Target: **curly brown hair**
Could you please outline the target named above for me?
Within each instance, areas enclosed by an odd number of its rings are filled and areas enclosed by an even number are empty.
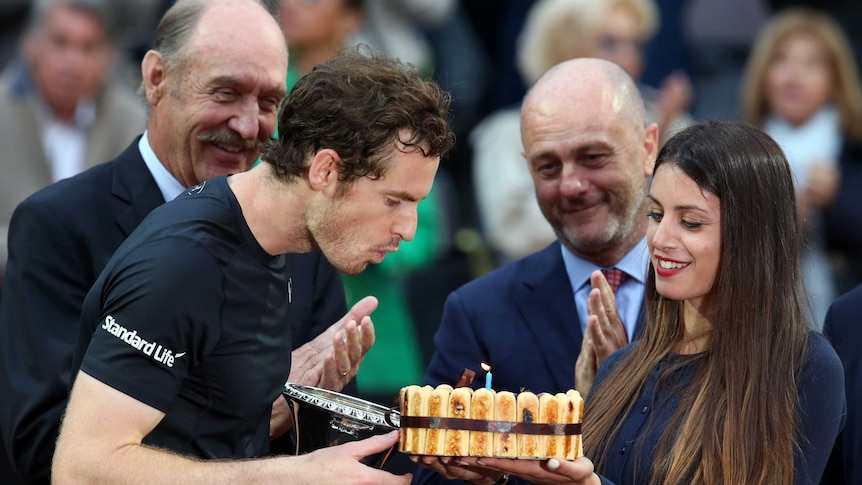
[[[379,178],[386,170],[391,160],[390,156],[398,141],[408,149],[419,149],[426,157],[441,157],[453,147],[454,136],[447,122],[451,97],[433,82],[422,79],[415,67],[376,53],[365,47],[361,46],[343,50],[336,57],[315,67],[313,71],[299,79],[280,110],[278,141],[264,148],[261,159],[271,164],[276,177],[283,180],[292,180],[306,173],[310,158],[321,149],[333,149],[340,156],[339,181],[349,183],[361,177]]]

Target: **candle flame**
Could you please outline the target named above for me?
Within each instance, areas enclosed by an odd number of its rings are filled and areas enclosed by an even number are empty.
[[[481,363],[480,365],[483,370],[487,372],[491,370],[491,366],[490,365],[485,363]]]

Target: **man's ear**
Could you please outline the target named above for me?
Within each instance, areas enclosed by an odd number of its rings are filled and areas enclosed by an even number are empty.
[[[644,157],[643,161],[644,165],[643,170],[646,177],[651,177],[659,149],[659,130],[656,123],[651,123],[645,128],[644,132],[643,143]]]
[[[309,166],[308,175],[309,184],[312,190],[329,192],[330,191],[334,194],[337,183],[341,159],[337,152],[331,149],[322,149],[315,154]]]
[[[144,93],[148,101],[152,106],[156,106],[164,96],[168,89],[169,82],[164,62],[162,56],[157,52],[153,50],[149,50],[145,55],[141,63],[142,79],[144,89]]]

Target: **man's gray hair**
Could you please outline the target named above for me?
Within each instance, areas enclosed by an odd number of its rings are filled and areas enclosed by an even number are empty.
[[[191,34],[204,9],[213,3],[212,0],[178,0],[165,14],[158,25],[151,49],[160,53],[167,70],[174,70],[181,66],[187,56],[187,48]],[[253,0],[260,5],[277,20],[276,12],[278,2],[273,0]],[[250,30],[256,26],[249,26]]]

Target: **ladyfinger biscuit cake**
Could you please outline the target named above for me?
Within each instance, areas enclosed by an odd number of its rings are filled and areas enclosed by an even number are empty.
[[[401,430],[399,452],[421,455],[497,457],[536,459],[558,458],[572,460],[582,455],[580,424],[583,412],[584,402],[576,390],[556,394],[524,392],[517,394],[506,391],[498,392],[483,388],[474,391],[468,387],[453,388],[444,384],[435,388],[428,386],[407,386],[400,391]]]

